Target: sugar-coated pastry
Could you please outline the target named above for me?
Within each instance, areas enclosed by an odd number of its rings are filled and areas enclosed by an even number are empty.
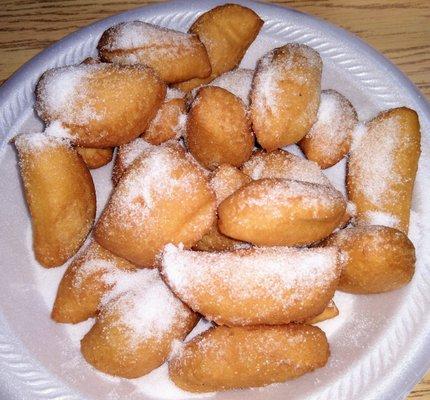
[[[249,158],[254,146],[254,138],[244,104],[241,100],[226,90],[218,87],[206,86],[199,90],[189,112],[186,128],[186,144],[191,153],[203,166],[209,169],[214,169],[221,164],[225,163],[235,166],[239,166]]]
[[[236,96],[241,99],[245,106],[248,107],[249,105],[249,98],[254,71],[250,69],[237,68],[231,71],[225,73],[216,78],[211,82],[206,85],[209,86],[215,86],[220,87],[230,92]],[[190,91],[191,99],[194,99],[195,96],[200,87],[198,87]]]
[[[218,208],[218,225],[220,232],[230,237],[260,246],[294,246],[310,244],[326,237],[338,226],[344,215],[346,207],[346,203],[341,193],[329,186],[285,179],[261,179],[247,184],[223,201]]]
[[[333,300],[330,300],[330,301],[322,313],[312,318],[306,320],[305,322],[309,324],[315,324],[326,320],[331,319],[339,315],[339,311],[336,305]]]
[[[226,198],[238,189],[251,181],[249,177],[233,166],[226,164],[222,164],[214,171],[210,180],[210,184],[215,193],[217,206]],[[203,251],[222,251],[231,250],[246,246],[243,242],[232,239],[220,233],[218,229],[217,221],[215,221],[212,227],[193,247],[193,249]]]
[[[118,147],[112,172],[112,179],[114,186],[118,183],[121,177],[128,168],[144,151],[157,148],[153,145],[152,145],[142,138],[137,138],[131,142],[124,145]]]
[[[225,4],[214,8],[203,14],[193,23],[189,30],[190,33],[196,34],[207,49],[212,71],[209,77],[204,79],[192,79],[181,83],[176,86],[180,89],[187,92],[198,86],[209,82],[218,76],[237,67],[242,59],[246,51],[258,34],[263,24],[263,22],[257,14],[251,9],[235,4]]]
[[[314,161],[324,169],[332,166],[339,162],[349,151],[352,138],[352,133],[358,122],[357,114],[354,108],[347,98],[336,91],[332,89],[321,91],[321,98],[316,121],[303,139],[298,144],[308,159]]]
[[[316,51],[305,45],[295,43],[291,43],[272,50],[258,61],[251,91],[251,104],[250,108],[253,127],[258,142],[264,149],[271,151],[299,141],[306,135],[316,120],[320,99],[320,90],[322,63],[320,56]]]
[[[299,321],[319,315],[331,300],[337,287],[341,268],[338,249],[334,248],[326,248],[298,249],[285,247],[259,248],[246,249],[229,252],[198,252],[187,250],[170,244],[165,247],[160,260],[162,273],[168,285],[178,297],[195,311],[201,314],[207,319],[221,325],[253,325],[266,324],[271,325],[284,324],[294,321]]]
[[[155,257],[166,243],[181,243],[190,247],[203,237],[212,225],[215,218],[215,196],[201,167],[178,146],[155,146],[155,148],[146,150],[128,169],[120,180],[97,224],[94,233],[95,241],[113,253],[139,266],[150,267],[154,266]]]
[[[407,234],[408,230],[412,195],[420,153],[420,127],[418,117],[415,111],[405,107],[401,107],[385,111],[377,115],[373,120],[369,121],[354,139],[348,165],[347,186],[349,199],[356,205],[357,213],[356,219],[357,223],[387,225],[400,230]]]
[[[77,252],[91,229],[94,222],[96,207],[96,198],[94,185],[90,172],[82,159],[67,139],[48,136],[42,133],[22,134],[16,138],[14,143],[18,151],[21,176],[24,184],[25,195],[32,221],[33,233],[33,248],[37,261],[46,267],[53,267],[61,265]]]
[[[197,322],[197,316],[177,298],[173,294],[161,279],[157,270],[142,269],[133,273],[123,274],[116,284],[116,288],[109,293],[94,325],[81,341],[81,351],[86,361],[99,370],[108,374],[128,378],[135,378],[145,375],[165,362],[172,349],[172,345],[175,340],[183,340]]]
[[[45,122],[60,121],[65,128],[66,134],[75,144],[84,147],[95,147],[100,148],[113,147],[129,142],[143,133],[163,102],[166,92],[165,85],[150,68],[141,65],[131,66],[121,66],[112,64],[100,63],[95,65],[85,64],[57,68],[46,71],[39,80],[36,91],[36,109],[39,115]]]
[[[295,155],[281,149],[279,149],[271,152],[268,152],[259,150],[254,152],[248,161],[244,163],[241,168],[242,172],[249,176],[254,180],[269,178],[277,178],[301,181],[328,186],[332,186],[329,180],[324,174],[318,164]]]
[[[81,147],[77,146],[76,149],[77,153],[81,156],[88,168],[92,169],[96,169],[101,167],[107,164],[112,160],[113,154],[113,148],[93,148]]]
[[[383,226],[373,226],[369,225],[349,228],[338,231],[324,241],[324,246],[336,246],[346,255],[344,266],[339,283],[339,289],[346,292],[364,294],[385,292],[397,289],[407,284],[413,278],[415,262],[415,250],[413,244],[404,233],[396,229]]]
[[[179,82],[194,78],[207,78],[211,72],[211,66],[206,49],[196,34],[190,34],[164,28],[140,21],[127,21],[114,26],[106,30],[99,41],[98,48],[100,56],[104,61],[126,65],[133,64],[143,64],[153,68],[162,79],[167,83]]]
[[[174,138],[178,139],[182,136],[185,130],[186,120],[187,118],[185,106],[185,101],[184,96],[180,98],[176,98],[166,99],[142,136],[146,141],[152,144],[157,145]]]
[[[302,324],[290,324],[281,326],[229,327],[221,326],[212,328],[195,337],[173,356],[169,363],[169,375],[175,384],[184,390],[192,392],[208,392],[264,386],[296,378],[306,373],[322,367],[326,364],[330,353],[326,335],[318,327]]]
[[[67,268],[59,285],[51,316],[56,322],[67,323],[77,323],[95,316],[104,295],[115,286],[115,281],[122,271],[131,271],[136,269],[136,266],[121,258],[114,255],[99,245],[93,240],[72,262]]]

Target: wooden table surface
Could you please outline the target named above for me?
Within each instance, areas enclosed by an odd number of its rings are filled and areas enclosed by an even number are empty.
[[[275,3],[295,8],[322,18],[355,33],[390,59],[418,86],[430,100],[430,0],[413,1],[407,0],[322,0],[316,1],[296,0],[294,1],[272,1]],[[127,0],[123,1],[113,0],[1,0],[0,21],[0,84],[24,63],[43,49],[69,33],[92,22],[118,12],[150,3],[160,2],[159,0],[145,1]],[[430,371],[412,391],[408,399],[430,400]]]

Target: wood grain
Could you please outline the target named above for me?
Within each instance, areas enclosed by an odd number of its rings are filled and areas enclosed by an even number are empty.
[[[338,1],[321,0],[317,1],[301,0],[293,1],[271,1],[277,4],[290,7],[312,14],[344,28],[356,34],[385,55],[401,69],[422,91],[430,99],[430,0],[415,1],[409,0],[346,0]],[[135,0],[61,0],[57,1],[19,0],[1,0],[0,21],[0,84],[24,63],[43,49],[66,35],[90,23],[115,13],[152,3],[161,2],[160,0],[145,1]],[[430,371],[410,394],[408,399],[430,400]]]

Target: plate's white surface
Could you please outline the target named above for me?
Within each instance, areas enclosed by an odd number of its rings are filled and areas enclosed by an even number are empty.
[[[215,399],[317,399],[321,400],[348,399],[402,399],[430,365],[430,261],[429,253],[430,203],[425,197],[430,185],[429,135],[430,131],[430,110],[427,102],[407,79],[379,54],[346,32],[298,12],[273,6],[243,1],[235,1],[253,8],[266,21],[261,33],[244,58],[242,66],[253,67],[257,58],[268,50],[284,43],[295,41],[308,44],[320,52],[324,62],[323,87],[336,89],[347,96],[357,109],[360,119],[369,118],[379,110],[404,105],[414,108],[419,113],[423,136],[422,145],[423,153],[414,197],[413,228],[410,233],[419,255],[415,277],[409,286],[401,290],[381,295],[363,296],[338,295],[341,317],[320,325],[329,332],[332,356],[327,367],[288,383],[255,390],[220,393]],[[50,67],[76,63],[93,54],[100,35],[110,25],[123,20],[138,19],[185,31],[196,16],[222,2],[207,0],[198,2],[180,1],[136,9],[99,22],[69,36],[42,53],[23,67],[0,90],[0,128],[2,153],[0,159],[0,219],[1,223],[0,295],[0,399],[147,399],[130,381],[105,380],[82,360],[77,347],[79,332],[51,322],[49,301],[55,293],[40,293],[39,288],[51,288],[61,277],[62,269],[46,271],[35,263],[31,250],[31,228],[21,189],[15,153],[5,139],[18,132],[26,132],[41,128],[32,111],[34,85],[43,71]],[[110,166],[92,173],[98,186],[108,179]]]

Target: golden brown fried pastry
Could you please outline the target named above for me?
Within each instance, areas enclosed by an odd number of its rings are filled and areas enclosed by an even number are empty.
[[[81,341],[81,351],[86,361],[99,370],[108,374],[129,378],[136,378],[146,374],[163,364],[169,355],[174,340],[183,340],[192,329],[197,321],[196,315],[178,299],[174,296],[161,279],[157,270],[142,269],[133,273],[128,273],[117,282],[116,287],[110,294],[97,319],[96,323]]]
[[[51,316],[56,322],[67,323],[77,323],[95,316],[97,312],[103,296],[114,286],[116,277],[122,271],[131,271],[137,268],[136,266],[123,259],[116,256],[100,246],[96,242],[92,241],[82,253],[78,255],[68,267],[59,285]]]
[[[325,333],[316,326],[291,324],[282,326],[230,327],[221,326],[212,328],[204,332],[185,344],[184,348],[169,361],[169,374],[174,383],[182,389],[192,392],[206,392],[263,386],[296,378],[306,373],[322,367],[326,364],[329,356],[329,347]]]
[[[93,65],[83,64],[52,69],[45,72],[37,84],[36,95],[36,109],[39,115],[45,122],[60,121],[66,130],[66,135],[76,144],[83,147],[95,147],[99,148],[114,147],[131,141],[145,131],[149,123],[156,114],[164,99],[166,91],[165,85],[150,68],[142,66],[121,66],[112,64],[101,63]]]
[[[275,178],[295,180],[328,186],[332,186],[329,180],[324,174],[320,168],[316,163],[294,155],[282,149],[279,149],[272,152],[268,152],[259,150],[253,153],[251,157],[241,168],[242,172],[249,176],[254,180],[269,178]]]
[[[349,151],[352,138],[352,133],[358,122],[357,114],[354,108],[347,98],[336,91],[330,89],[321,92],[321,98],[316,121],[303,139],[298,144],[308,159],[316,162],[320,167],[324,169],[332,166],[339,162]]]
[[[220,232],[233,238],[261,246],[294,246],[310,244],[326,237],[338,226],[344,215],[346,207],[346,203],[341,193],[329,186],[283,179],[262,179],[250,183],[238,190],[220,204],[218,208],[218,225]]]
[[[226,164],[222,164],[214,171],[210,181],[210,184],[214,191],[216,198],[216,204],[218,205],[226,198],[241,187],[251,181],[249,177],[233,166]],[[232,239],[220,233],[218,229],[217,221],[215,221],[209,232],[204,235],[202,239],[197,242],[193,247],[193,249],[203,251],[223,251],[236,249],[248,245],[243,242]]]
[[[271,325],[284,324],[294,321],[299,321],[320,315],[334,295],[341,270],[338,251],[335,247],[327,248],[298,249],[283,247],[244,249],[231,252],[196,252],[182,249],[170,244],[165,247],[160,261],[162,273],[168,285],[178,297],[194,310],[219,325],[253,325],[266,324]]]
[[[306,323],[311,324],[315,324],[326,320],[331,319],[339,315],[339,311],[336,305],[333,300],[330,300],[330,301],[322,313],[316,316],[305,321]]]
[[[221,164],[225,163],[235,166],[239,166],[251,156],[254,145],[254,138],[244,105],[238,98],[226,90],[221,88],[208,86],[200,89],[189,111],[186,130],[186,144],[192,155],[204,166],[209,169],[214,169]]]
[[[187,117],[185,107],[185,99],[183,98],[175,98],[169,99],[164,102],[154,118],[150,123],[146,131],[142,136],[146,141],[154,145],[157,145],[174,138],[178,139],[184,134]]]
[[[129,167],[119,182],[97,224],[94,233],[95,241],[113,253],[139,266],[152,267],[159,251],[168,243],[182,243],[186,246],[192,247],[211,227],[215,218],[215,197],[204,174],[198,165],[180,147],[162,146],[155,146],[155,148],[147,150]]]
[[[216,7],[201,15],[193,24],[190,28],[189,32],[197,35],[206,48],[209,58],[212,70],[211,74],[208,78],[202,79],[194,79],[175,85],[180,89],[187,92],[198,86],[209,82],[218,76],[237,67],[242,59],[246,51],[258,34],[263,24],[263,22],[253,10],[236,4],[224,4],[224,5]]]
[[[92,169],[96,169],[101,167],[107,164],[112,160],[113,154],[113,148],[103,148],[105,149],[97,148],[93,148],[79,147],[79,145],[76,149],[77,153],[81,156],[88,168]]]
[[[420,153],[420,128],[417,113],[405,107],[401,107],[382,112],[369,122],[354,140],[348,166],[347,185],[349,199],[356,205],[357,213],[356,219],[358,223],[390,226],[400,230],[407,234],[408,230],[412,194]]]
[[[211,73],[211,66],[206,49],[195,34],[189,34],[168,29],[140,21],[127,21],[114,26],[104,32],[99,42],[98,47],[100,57],[105,61],[121,64],[143,64],[153,68],[162,79],[167,83],[179,82],[194,78],[207,78]]]
[[[128,168],[144,151],[156,148],[156,146],[152,145],[142,138],[137,138],[131,142],[124,145],[118,147],[112,172],[112,179],[114,186],[118,183],[121,177]]]
[[[87,167],[68,140],[56,137],[51,137],[41,133],[19,135],[15,140],[15,145],[18,151],[21,176],[24,184],[25,195],[31,216],[33,229],[33,247],[37,261],[46,267],[53,267],[61,265],[77,252],[91,229],[95,218],[96,204],[95,189],[91,175]]]
[[[289,144],[296,143],[306,135],[316,120],[320,98],[320,89],[322,62],[318,53],[309,47],[301,44],[291,43],[271,51],[258,61],[251,91],[251,105],[250,109],[253,128],[258,142],[264,149],[271,151]]]
[[[385,292],[397,289],[407,284],[413,278],[415,261],[415,250],[413,244],[404,233],[392,228],[381,226],[360,226],[337,231],[322,244],[328,246],[336,246],[346,255],[345,263],[339,283],[339,289],[346,292],[367,294]]]

